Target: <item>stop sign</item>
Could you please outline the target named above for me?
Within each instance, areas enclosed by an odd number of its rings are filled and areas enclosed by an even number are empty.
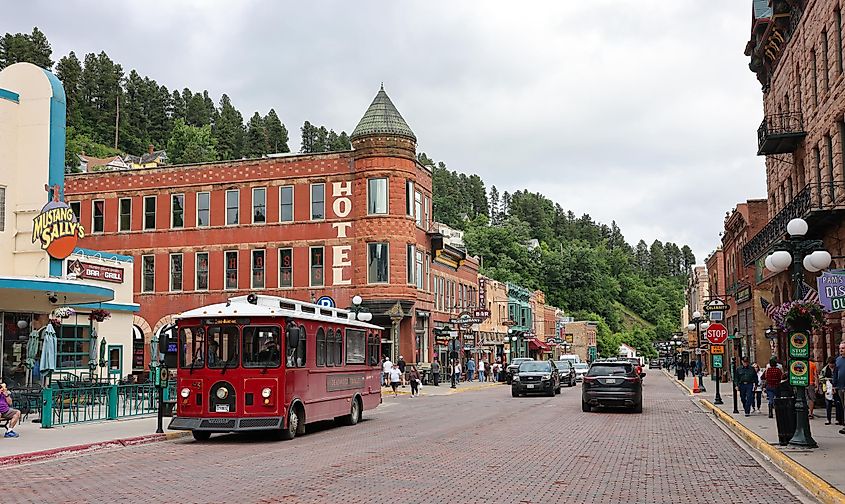
[[[724,343],[728,338],[728,333],[726,328],[720,323],[712,323],[706,331],[705,336],[709,343],[716,345],[720,345]]]

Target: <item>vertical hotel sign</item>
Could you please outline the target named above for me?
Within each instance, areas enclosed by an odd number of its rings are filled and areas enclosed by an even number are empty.
[[[41,211],[33,220],[32,243],[40,242],[41,248],[47,252],[50,257],[59,260],[67,258],[76,247],[79,238],[84,237],[84,230],[70,206],[63,202],[59,201],[60,187],[56,185],[52,187],[44,186],[49,193],[52,188],[52,199],[43,207]]]

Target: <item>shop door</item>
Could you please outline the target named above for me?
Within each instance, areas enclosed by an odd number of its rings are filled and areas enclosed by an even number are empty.
[[[123,345],[108,345],[108,373],[110,379],[114,378],[119,379],[123,377]]]

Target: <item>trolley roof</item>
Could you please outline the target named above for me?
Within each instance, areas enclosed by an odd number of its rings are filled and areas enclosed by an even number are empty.
[[[354,319],[354,313],[348,310],[320,305],[281,297],[264,295],[256,295],[256,304],[250,303],[247,296],[239,296],[230,298],[227,302],[208,305],[189,310],[175,316],[176,319],[204,318],[233,317],[289,317],[297,319],[303,319],[370,329],[383,330],[382,327]]]

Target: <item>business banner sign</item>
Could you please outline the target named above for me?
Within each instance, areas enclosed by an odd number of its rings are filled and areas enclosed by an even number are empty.
[[[57,185],[52,187],[45,187],[48,191],[52,191],[52,200],[44,206],[39,214],[33,219],[32,236],[32,243],[40,242],[41,248],[47,252],[50,257],[60,260],[69,256],[75,248],[79,239],[85,236],[84,230],[70,206],[59,200],[60,187]]]
[[[833,271],[823,271],[821,276],[817,278],[817,284],[820,304],[829,312],[834,312],[845,311],[845,271],[841,270],[835,270]]]
[[[67,262],[67,274],[74,274],[79,278],[105,281],[115,283],[123,283],[124,279],[124,270],[120,268],[88,263],[77,260]]]

